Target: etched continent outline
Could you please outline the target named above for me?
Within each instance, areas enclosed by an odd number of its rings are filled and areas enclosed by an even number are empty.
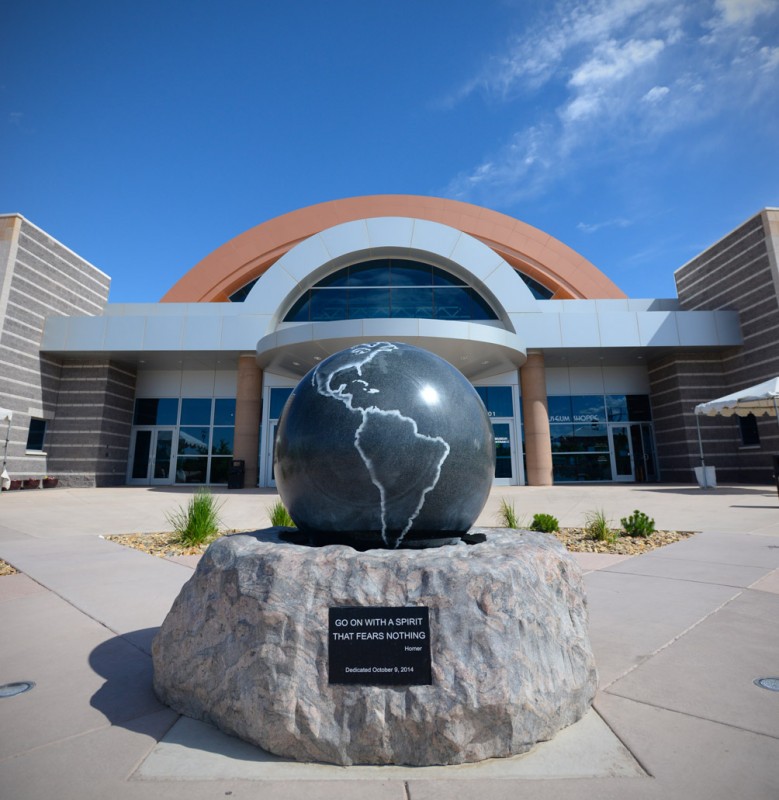
[[[399,349],[390,342],[378,342],[354,347],[349,350],[353,358],[341,360],[336,368],[326,371],[323,364],[316,368],[311,378],[313,387],[322,396],[342,403],[348,410],[361,416],[361,422],[355,432],[354,445],[380,495],[381,533],[384,544],[396,548],[400,545],[423,507],[427,494],[437,486],[443,465],[450,452],[450,445],[440,436],[431,437],[419,432],[417,421],[395,409],[383,409],[374,404],[381,392],[363,378],[363,368],[382,353],[390,353]],[[415,479],[418,473],[400,472],[392,476],[387,461],[385,428],[388,424],[393,430],[393,439],[400,442],[406,441],[413,447],[418,470],[430,473],[426,483],[420,488]],[[349,372],[355,371],[358,377],[335,385],[335,377]],[[354,405],[356,391],[371,396],[366,405]],[[399,534],[390,538],[390,531],[400,530]]]

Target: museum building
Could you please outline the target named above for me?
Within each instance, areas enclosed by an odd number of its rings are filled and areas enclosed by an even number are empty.
[[[700,459],[694,405],[779,375],[779,209],[765,209],[676,271],[677,298],[632,300],[590,262],[550,235],[504,214],[458,201],[418,196],[386,195],[335,200],[288,213],[254,227],[218,248],[180,278],[158,304],[110,304],[110,278],[18,214],[0,215],[0,407],[10,411],[4,453],[11,478],[54,475],[65,485],[226,484],[236,462],[243,462],[246,486],[274,487],[273,444],[283,406],[297,382],[319,362],[341,349],[368,341],[399,341],[431,350],[458,368],[474,385],[492,419],[496,451],[495,483],[511,485],[606,481],[691,481]],[[701,422],[706,460],[724,481],[769,482],[779,441],[776,419],[745,417]]]

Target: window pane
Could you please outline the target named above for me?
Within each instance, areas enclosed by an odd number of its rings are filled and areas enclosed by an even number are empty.
[[[352,287],[375,286],[382,286],[386,287],[390,285],[390,268],[388,259],[381,259],[354,265],[349,268],[349,274],[348,285]]]
[[[227,456],[233,454],[234,438],[234,427],[214,427],[212,441],[212,455]]]
[[[463,287],[459,288],[437,288],[434,293],[435,313],[435,319],[454,319],[466,320],[471,319],[472,303],[467,288]]]
[[[590,481],[611,481],[611,476],[610,462],[608,454],[587,454],[565,455],[553,454],[553,478],[555,482]]]
[[[432,286],[432,267],[418,262],[398,260],[392,260],[390,273],[391,285],[396,287],[401,286]]]
[[[608,411],[608,420],[615,422],[623,422],[628,420],[627,399],[624,395],[610,395],[606,397],[606,403]]]
[[[150,398],[148,399],[136,399],[135,403],[134,420],[134,425],[173,425],[177,424],[178,408],[178,398]]]
[[[235,421],[235,407],[236,403],[235,399],[215,399],[214,425],[234,425]]]
[[[488,304],[473,288],[466,289],[470,299],[469,309],[470,319],[477,320],[481,320],[496,319],[497,317]]]
[[[152,431],[138,431],[136,434],[131,477],[134,479],[146,479],[148,476],[148,471],[151,439]]]
[[[550,423],[572,422],[571,403],[571,398],[568,396],[548,396],[547,400]]]
[[[349,293],[349,319],[373,318],[382,318],[390,316],[390,289],[351,289]]]
[[[309,289],[303,296],[299,298],[284,318],[284,321],[291,321],[304,322],[309,321],[311,306],[310,300],[311,292]]]
[[[215,458],[217,457],[211,459],[210,483],[214,484],[221,483],[227,483],[228,481],[229,470],[233,460],[229,458]]]
[[[490,417],[513,417],[513,404],[511,387],[507,386],[494,386],[492,387],[476,387],[478,393],[484,403]]]
[[[343,287],[348,284],[349,268],[344,268],[327,276],[315,284],[316,287]]]
[[[176,483],[205,483],[208,463],[208,457],[178,457],[176,465]]]
[[[573,426],[569,424],[550,424],[551,448],[553,452],[565,452],[570,450],[573,437]]]
[[[405,288],[405,289],[391,289],[391,316],[395,318],[417,318],[430,319],[433,315],[433,288]]]
[[[270,399],[269,418],[271,420],[280,418],[284,406],[287,400],[292,393],[293,389],[291,388],[272,388],[270,394]]]
[[[571,396],[571,404],[574,423],[599,422],[606,422],[606,417],[605,412],[604,399],[602,395]]]
[[[179,432],[178,455],[208,455],[209,427],[182,427]]]
[[[740,432],[742,446],[759,446],[760,440],[756,417],[751,413],[747,416],[743,417],[737,416]]]
[[[463,281],[450,273],[438,267],[433,267],[433,286],[461,286],[465,285]]]
[[[628,414],[628,419],[632,421],[651,421],[651,409],[648,395],[628,395],[626,399]]]
[[[182,400],[181,419],[181,425],[211,425],[211,414],[212,400],[209,398],[186,398]]]
[[[582,425],[575,425],[573,431],[573,436],[569,444],[569,450],[575,452],[590,451],[609,451],[609,445],[606,424],[590,423]]]
[[[311,304],[310,317],[311,321],[327,321],[347,319],[347,289],[311,289]]]
[[[41,419],[31,418],[29,428],[26,449],[29,450],[42,451],[43,447],[46,427],[46,421]]]

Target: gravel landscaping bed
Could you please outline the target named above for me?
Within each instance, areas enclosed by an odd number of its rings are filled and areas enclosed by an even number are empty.
[[[7,575],[17,574],[19,572],[13,566],[2,560],[0,560],[0,577]]]
[[[679,541],[692,535],[695,532],[683,531],[657,531],[647,538],[622,536],[612,542],[598,541],[589,538],[583,528],[565,528],[554,534],[571,552],[605,553],[625,555],[637,555]],[[210,541],[198,546],[188,546],[177,543],[177,534],[172,532],[155,533],[108,535],[104,539],[163,558],[182,555],[199,555],[205,551]],[[240,531],[227,531],[224,535]]]

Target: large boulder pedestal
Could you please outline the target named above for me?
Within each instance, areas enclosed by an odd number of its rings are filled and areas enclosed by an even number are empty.
[[[579,719],[588,710],[596,690],[597,676],[587,630],[586,604],[579,566],[555,538],[539,533],[475,528],[487,541],[421,550],[357,550],[343,545],[312,547],[286,543],[280,539],[281,528],[261,532],[224,537],[212,544],[176,600],[153,645],[154,687],[161,700],[185,715],[205,721],[281,757],[339,764],[454,764],[522,753]],[[329,682],[329,609],[347,607],[426,607],[429,611],[431,685],[342,685]]]

